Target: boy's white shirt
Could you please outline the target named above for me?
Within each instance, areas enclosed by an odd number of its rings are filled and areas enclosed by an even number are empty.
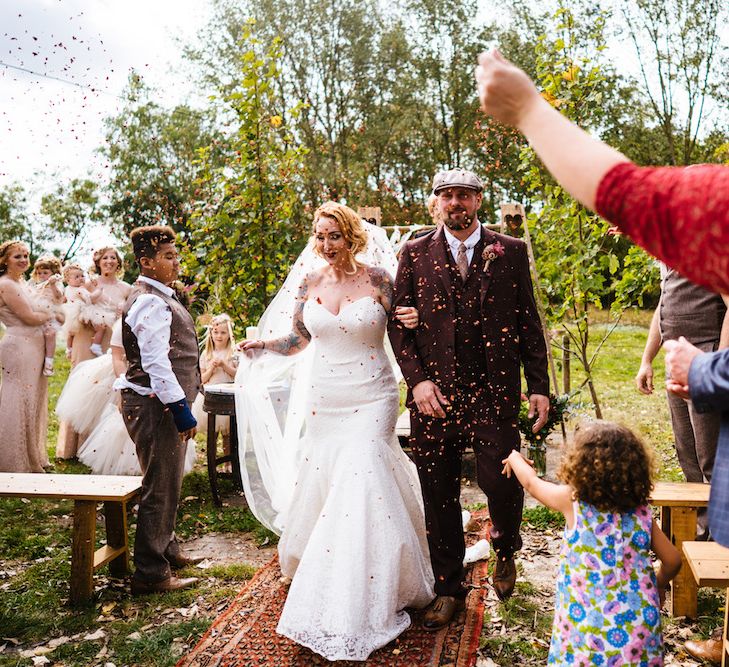
[[[166,303],[159,296],[152,294],[141,294],[132,305],[126,317],[126,321],[137,339],[140,351],[142,368],[150,377],[151,388],[144,387],[128,381],[125,374],[118,377],[113,386],[116,390],[128,388],[143,396],[154,394],[164,405],[185,399],[185,395],[173,371],[169,357],[172,314]],[[174,291],[163,283],[145,276],[139,276],[138,280],[147,283],[169,297],[174,297]]]

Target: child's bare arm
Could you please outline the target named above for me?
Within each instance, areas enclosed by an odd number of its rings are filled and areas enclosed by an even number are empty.
[[[556,484],[539,478],[529,462],[518,451],[514,450],[510,454],[508,458],[503,460],[504,468],[502,472],[510,478],[512,471],[526,491],[545,506],[558,511],[564,514],[568,526],[572,526],[574,522],[573,517],[572,496],[573,492],[572,487],[562,484]]]
[[[651,531],[651,547],[654,552],[660,561],[660,565],[656,573],[657,584],[659,589],[660,599],[662,605],[664,599],[665,593],[669,583],[679,572],[682,564],[681,554],[653,520]]]

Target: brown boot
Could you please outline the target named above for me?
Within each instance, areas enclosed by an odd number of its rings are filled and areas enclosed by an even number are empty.
[[[496,566],[492,579],[492,585],[500,601],[504,601],[511,597],[516,583],[516,567],[513,557],[505,560],[497,557]]]
[[[437,596],[424,616],[423,621],[423,628],[428,631],[437,631],[450,623],[454,616],[465,608],[465,600],[451,596]]]
[[[694,641],[690,640],[685,642],[684,647],[687,653],[698,660],[704,660],[716,665],[720,665],[722,660],[722,647],[723,643],[722,636],[723,628],[719,628],[712,633],[711,639],[700,641]]]
[[[187,578],[178,578],[173,576],[159,582],[149,583],[132,578],[131,587],[132,594],[136,596],[157,593],[162,593],[184,589],[194,586],[198,582],[198,578],[193,577]]]
[[[182,569],[186,567],[191,567],[198,564],[204,560],[202,557],[190,558],[181,553],[175,554],[177,555],[167,554],[165,556],[171,568],[176,569]]]

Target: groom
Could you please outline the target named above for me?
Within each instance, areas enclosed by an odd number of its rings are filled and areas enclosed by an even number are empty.
[[[406,244],[399,260],[392,313],[397,306],[416,306],[421,323],[415,330],[404,328],[394,317],[389,321],[389,337],[408,386],[407,404],[411,412],[411,442],[422,488],[430,553],[435,579],[436,599],[424,617],[424,628],[434,631],[444,626],[464,607],[463,560],[465,550],[460,503],[461,456],[464,446],[471,446],[475,454],[478,484],[487,496],[492,525],[490,539],[498,558],[492,584],[502,601],[512,594],[516,577],[514,553],[521,548],[520,527],[524,492],[517,480],[501,474],[503,459],[521,444],[516,420],[520,404],[520,365],[523,365],[529,396],[530,414],[536,415],[535,432],[546,422],[549,405],[546,348],[533,294],[526,247],[522,241],[486,230],[476,216],[481,203],[483,186],[476,174],[460,168],[436,174],[432,187],[443,224],[434,232]]]

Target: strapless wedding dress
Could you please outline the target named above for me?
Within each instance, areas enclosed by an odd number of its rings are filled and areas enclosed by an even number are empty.
[[[278,547],[282,572],[293,578],[277,631],[331,660],[365,660],[369,654],[397,637],[411,624],[406,608],[422,608],[433,599],[433,578],[425,532],[421,493],[415,466],[402,452],[394,432],[399,402],[398,388],[383,345],[387,316],[382,305],[369,296],[345,305],[336,316],[315,300],[306,301],[303,317],[314,346],[313,372],[309,392],[303,460]]]

